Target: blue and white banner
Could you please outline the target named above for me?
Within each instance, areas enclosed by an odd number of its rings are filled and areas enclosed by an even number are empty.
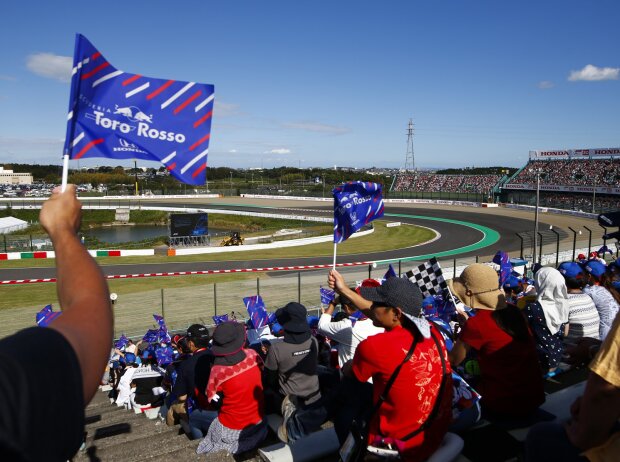
[[[254,329],[258,329],[268,324],[269,313],[266,310],[265,305],[260,295],[254,295],[256,296],[245,297],[243,300],[247,310]]]
[[[325,305],[329,305],[335,298],[336,295],[334,291],[328,288],[320,287],[320,292],[321,304]]]
[[[76,39],[67,128],[64,151],[72,159],[92,157],[103,157],[117,159],[141,159],[161,162],[176,179],[188,184],[201,185],[206,182],[206,168],[214,101],[214,86],[207,84],[152,78],[119,70],[112,66],[94,46],[82,34],[77,34]]]
[[[334,243],[340,243],[344,241],[355,232],[375,219],[382,217],[384,212],[384,205],[382,197],[382,186],[376,183],[356,181],[346,183],[333,189],[332,193],[334,198]]]

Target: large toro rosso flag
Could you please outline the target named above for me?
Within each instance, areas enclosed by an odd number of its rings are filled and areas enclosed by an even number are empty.
[[[137,74],[131,74],[114,68],[84,36],[77,34],[76,40],[66,136],[64,153],[72,159],[92,157],[104,157],[118,159],[141,159],[161,162],[177,180],[196,185],[204,184],[206,179],[206,168],[214,100],[214,85],[152,78]]]
[[[341,243],[362,227],[375,219],[382,217],[384,212],[384,205],[382,197],[382,186],[376,183],[356,181],[354,182],[348,182],[335,188],[332,192],[334,199],[334,243]]]

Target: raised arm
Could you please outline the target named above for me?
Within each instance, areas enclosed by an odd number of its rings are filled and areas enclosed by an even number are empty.
[[[338,294],[346,296],[353,304],[367,316],[370,316],[370,308],[373,303],[365,299],[356,292],[350,289],[346,284],[341,274],[335,270],[330,270],[328,277],[328,284],[330,288],[338,293]]]
[[[106,280],[99,267],[81,243],[77,235],[81,219],[81,203],[77,200],[74,185],[68,185],[64,193],[60,193],[60,188],[56,188],[49,199],[44,203],[40,215],[40,222],[50,236],[55,250],[57,273],[57,294],[63,313],[49,326],[62,334],[72,346],[78,358],[82,372],[84,400],[85,404],[89,402],[97,389],[107,362],[112,344],[113,328],[113,317]]]

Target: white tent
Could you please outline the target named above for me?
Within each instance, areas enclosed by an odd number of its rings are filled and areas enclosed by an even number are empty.
[[[28,227],[28,223],[26,221],[22,220],[12,217],[6,217],[4,218],[0,218],[0,234],[7,234],[16,231],[25,229]]]

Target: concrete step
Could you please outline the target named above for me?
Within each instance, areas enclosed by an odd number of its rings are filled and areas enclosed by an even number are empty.
[[[147,460],[154,457],[188,447],[194,447],[194,452],[196,445],[184,435],[178,435],[174,436],[169,432],[162,435],[157,433],[153,427],[153,433],[139,438],[131,438],[122,443],[107,447],[102,447],[92,446],[95,453],[102,461],[118,461],[127,462]]]
[[[169,427],[162,423],[156,424],[155,422],[144,420],[145,421],[123,422],[102,427],[96,430],[88,432],[87,445],[96,445],[100,448],[109,447],[126,444],[130,444],[134,441],[149,437],[152,435],[158,435],[163,438],[172,438],[179,435],[179,427]]]

